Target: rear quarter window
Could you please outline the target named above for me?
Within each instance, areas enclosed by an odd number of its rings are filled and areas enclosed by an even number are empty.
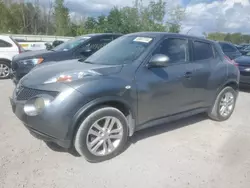
[[[234,52],[238,51],[237,48],[232,45],[224,43],[220,43],[221,46],[223,51],[226,52]]]
[[[209,43],[198,41],[194,41],[193,43],[193,47],[194,53],[193,51],[194,59],[195,61],[204,60],[212,58],[214,58],[214,50],[211,44]]]
[[[3,40],[0,40],[0,48],[5,48],[12,47],[12,44],[9,43]]]

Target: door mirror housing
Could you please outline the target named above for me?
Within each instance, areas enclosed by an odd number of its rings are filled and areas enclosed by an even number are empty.
[[[152,56],[147,66],[148,68],[159,67],[164,67],[168,66],[169,60],[170,60],[168,56],[161,54],[154,54],[156,55]]]

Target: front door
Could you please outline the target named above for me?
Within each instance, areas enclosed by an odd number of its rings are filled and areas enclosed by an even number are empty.
[[[168,67],[147,68],[144,63],[138,70],[136,74],[136,80],[138,91],[138,124],[143,124],[151,120],[160,118],[189,110],[193,108],[193,103],[192,105],[194,90],[192,85],[193,81],[192,74],[194,68],[192,64],[189,60],[189,41],[184,38],[168,38],[161,42],[152,55],[159,54],[163,54],[168,56],[170,60]]]

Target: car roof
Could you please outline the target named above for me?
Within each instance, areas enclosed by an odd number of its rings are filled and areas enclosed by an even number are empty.
[[[90,33],[92,34],[88,34],[80,36],[80,37],[84,37],[88,36],[91,37],[102,36],[106,36],[113,35],[111,36],[115,35],[119,36],[120,35],[124,35],[120,33]]]
[[[3,39],[9,39],[11,37],[8,35],[0,35],[0,38]]]
[[[183,37],[194,40],[201,40],[213,43],[215,42],[212,40],[205,39],[200,37],[189,35],[181,34],[177,33],[161,32],[138,32],[134,33],[126,34],[129,36],[141,36],[156,37],[161,37],[165,36],[174,37]]]

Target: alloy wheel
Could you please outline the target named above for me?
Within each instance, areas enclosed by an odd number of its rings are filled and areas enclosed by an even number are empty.
[[[220,102],[219,111],[221,116],[226,117],[231,114],[232,111],[234,107],[234,103],[235,99],[233,94],[230,92],[226,92],[222,97]]]
[[[3,64],[0,64],[0,78],[7,78],[10,74],[10,69],[7,65]]]
[[[106,116],[96,121],[90,128],[87,135],[86,141],[88,150],[94,155],[99,156],[104,156],[108,155],[114,151],[119,146],[124,134],[123,128],[121,123],[120,120],[114,117],[110,116]]]

